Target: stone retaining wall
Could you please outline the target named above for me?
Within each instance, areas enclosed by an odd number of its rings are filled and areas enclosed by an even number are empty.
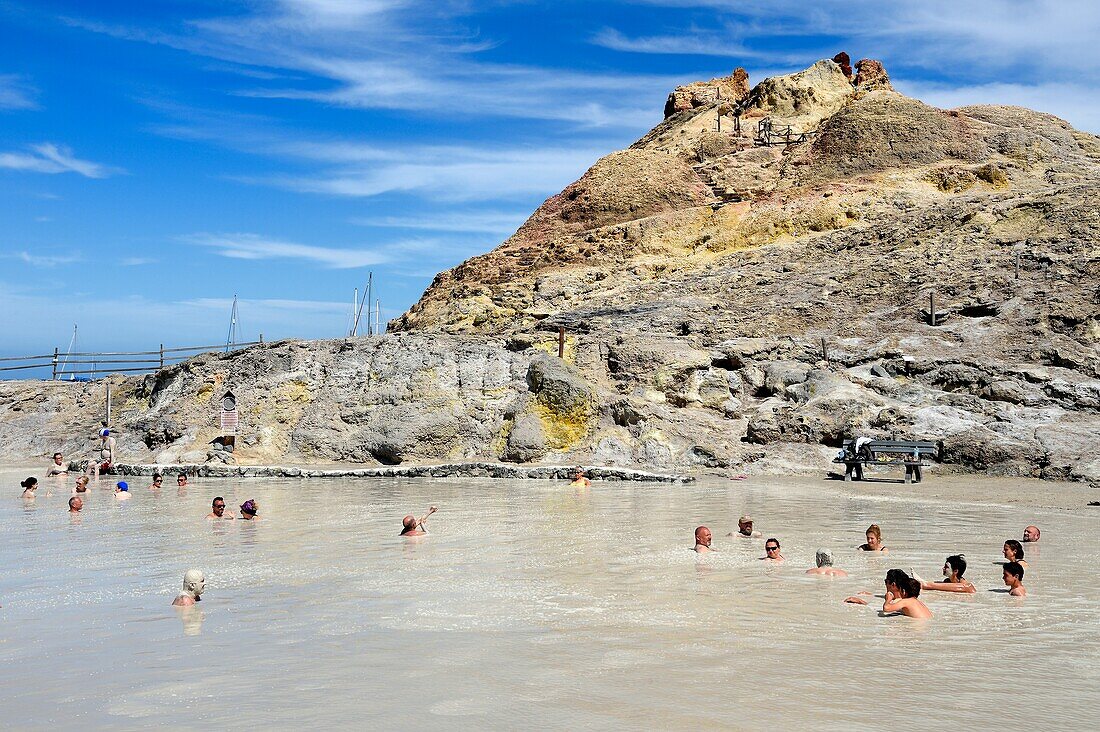
[[[362,468],[329,469],[289,466],[235,466],[220,464],[161,465],[151,464],[116,464],[111,474],[125,476],[150,476],[156,473],[167,474],[185,473],[189,475],[203,477],[217,477],[338,478],[416,478],[421,477],[444,478],[479,477],[526,479],[568,480],[572,478],[574,466],[529,466],[482,462],[431,465],[366,467]],[[694,482],[694,476],[678,474],[661,474],[624,468],[595,468],[585,470],[591,479],[679,484]]]

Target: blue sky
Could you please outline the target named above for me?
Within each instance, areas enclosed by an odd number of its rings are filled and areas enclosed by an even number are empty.
[[[150,0],[146,2],[0,0],[0,300],[7,316],[0,334],[0,356],[65,349],[74,323],[80,325],[80,349],[97,350],[224,342],[232,295],[241,297],[241,324],[245,337],[337,337],[346,331],[352,291],[373,269],[386,318],[395,317],[416,300],[436,272],[498,245],[544,199],[560,190],[603,154],[624,147],[660,120],[665,97],[674,85],[748,68],[753,83],[771,74],[791,72],[838,51],[883,60],[900,90],[944,107],[984,101],[1027,105],[1060,115],[1084,130],[1099,131],[1100,10],[1085,2],[954,1],[818,2],[698,0],[467,2],[396,0]]]

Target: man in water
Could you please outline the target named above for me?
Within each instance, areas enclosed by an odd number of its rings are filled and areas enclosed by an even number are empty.
[[[201,600],[200,596],[203,592],[205,588],[205,578],[202,570],[191,569],[186,571],[183,581],[183,593],[176,597],[172,603],[173,606],[191,606]]]
[[[1017,597],[1023,597],[1027,595],[1027,589],[1022,585],[1022,581],[1024,574],[1024,568],[1017,562],[1008,562],[1003,564],[1003,579],[1004,583],[1009,589],[1009,595]]]
[[[698,553],[706,553],[716,551],[711,548],[712,538],[712,532],[707,526],[699,526],[695,531],[695,545],[693,550]]]
[[[220,496],[213,498],[212,505],[212,511],[205,517],[208,519],[218,519],[233,520],[236,518],[231,515],[226,516],[225,513],[226,504],[224,498]]]
[[[402,521],[403,528],[399,536],[416,536],[423,535],[427,533],[423,526],[424,521],[434,513],[438,509],[434,506],[430,506],[428,513],[423,517],[418,519],[412,514],[405,516]]]
[[[57,451],[53,456],[51,465],[47,468],[46,476],[49,477],[63,475],[67,475],[68,472],[67,467],[63,463],[63,454]]]
[[[815,553],[816,567],[805,571],[809,575],[817,575],[835,577],[848,577],[848,572],[833,567],[833,557],[830,551],[820,547]]]
[[[187,487],[188,483],[187,475],[182,472],[177,475],[177,485],[179,488],[183,488]]]
[[[573,481],[569,484],[574,487],[591,487],[591,480],[585,476],[583,468],[579,467],[575,468]]]
[[[162,483],[163,477],[161,474],[154,474],[152,481],[152,483],[149,488],[151,490],[158,490],[162,487]]]
[[[83,503],[82,499],[78,496],[74,496],[70,498],[68,503],[69,507],[69,513],[79,513],[83,507]]]
[[[778,540],[774,538],[768,538],[765,543],[765,548],[766,556],[759,559],[777,562],[782,562],[786,559],[780,554],[780,544]]]
[[[1028,525],[1024,530],[1022,540],[1024,542],[1038,542],[1040,539],[1040,531],[1038,527],[1033,525]]]
[[[751,515],[745,514],[740,517],[738,521],[738,528],[737,532],[732,532],[727,536],[737,536],[743,538],[758,538],[763,535],[759,532],[753,530],[754,523]]]
[[[109,471],[115,460],[115,450],[116,440],[110,433],[110,429],[104,428],[98,433],[102,443],[98,446],[99,454],[98,460],[93,454],[92,462],[89,466],[89,472],[97,478],[100,473]]]
[[[116,484],[115,495],[116,499],[121,500],[127,500],[131,498],[131,494],[129,493],[127,481],[120,481]]]
[[[81,475],[76,480],[73,490],[73,495],[84,493],[86,493],[88,488],[89,478],[85,475]]]

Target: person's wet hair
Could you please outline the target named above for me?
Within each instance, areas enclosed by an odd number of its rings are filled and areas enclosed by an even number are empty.
[[[37,478],[31,476],[20,482],[20,486],[25,489],[32,488],[38,484]]]
[[[1011,561],[1012,562],[1007,562],[1002,565],[1004,571],[1022,581],[1024,574],[1024,568],[1019,562]]]
[[[222,504],[223,509],[225,505],[225,499],[220,496],[216,496],[212,502],[212,507],[216,507],[216,506],[220,501]]]
[[[1024,558],[1024,550],[1021,542],[1015,539],[1009,539],[1003,543],[1010,548],[1014,554],[1014,561],[1018,562]]]
[[[902,588],[908,597],[917,598],[921,592],[921,582],[914,578],[910,578],[906,586]]]
[[[68,504],[69,508],[72,508],[74,506],[74,502],[81,500],[78,496],[74,496],[69,499]]]
[[[833,557],[830,551],[826,549],[818,549],[815,558],[817,567],[821,567],[825,566],[830,567],[833,565]]]
[[[900,569],[892,569],[887,572],[885,579],[887,583],[892,584],[900,588],[905,588],[907,585],[910,578],[906,572]]]
[[[945,562],[954,572],[959,579],[962,579],[967,567],[967,563],[963,554],[951,555],[946,558]]]
[[[54,452],[53,458],[63,457],[62,453],[60,452],[56,452],[55,454]]]
[[[881,532],[879,525],[875,524],[871,524],[867,529],[865,533],[867,535],[872,535],[881,542],[882,537]]]

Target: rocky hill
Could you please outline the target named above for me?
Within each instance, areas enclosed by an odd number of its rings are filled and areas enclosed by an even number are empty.
[[[266,345],[235,354],[207,355],[147,378],[115,379],[122,444],[135,458],[185,462],[225,458],[210,451],[216,396],[230,386],[243,403],[238,460],[385,463],[469,459],[745,469],[786,469],[795,464],[822,466],[845,436],[895,436],[942,440],[942,457],[950,465],[1007,474],[1100,481],[1100,354],[1100,212],[1100,140],[1050,115],[1015,107],[977,106],[942,111],[895,92],[881,63],[838,55],[794,75],[769,78],[750,88],[746,72],[676,88],[665,105],[665,120],[628,149],[610,154],[540,208],[501,246],[437,276],[420,301],[381,338]],[[13,455],[43,455],[58,446],[86,445],[104,385],[0,384],[0,445]],[[565,359],[556,359],[559,327],[565,331]]]
[[[1091,449],[1100,437],[1100,248],[1100,140],[1050,115],[1016,107],[979,105],[944,111],[894,92],[881,63],[860,60],[854,79],[840,58],[749,87],[745,72],[676,89],[668,98],[665,120],[631,147],[599,160],[582,178],[548,201],[502,246],[438,276],[416,306],[392,325],[393,331],[488,335],[522,344],[546,342],[563,326],[581,373],[601,388],[602,416],[586,438],[600,460],[736,462],[791,444],[830,445],[855,434],[942,439],[945,461],[975,468],[1046,477],[1100,478],[1100,462]]]

